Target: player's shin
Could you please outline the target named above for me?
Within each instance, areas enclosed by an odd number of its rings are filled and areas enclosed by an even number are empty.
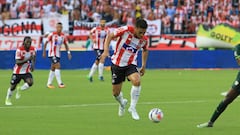
[[[121,91],[119,95],[114,95],[115,98],[120,104],[121,105],[125,104],[123,102],[123,93]]]
[[[98,67],[96,63],[94,63],[91,68],[89,75],[89,77],[92,77],[96,70],[97,70],[97,66]]]
[[[20,90],[23,90],[21,91],[26,90],[30,87],[28,83],[24,83],[20,88]]]
[[[103,77],[104,65],[103,63],[99,63],[99,68],[98,66],[99,72],[99,77]]]
[[[7,94],[6,99],[12,98],[11,97],[13,93],[13,91],[9,88],[8,87]]]
[[[50,69],[48,80],[47,85],[52,85],[52,82],[54,78],[55,74],[55,72],[51,70]]]
[[[141,86],[132,86],[131,91],[131,95],[130,93],[131,97],[131,101],[130,108],[135,108],[139,98],[141,89]]]
[[[63,84],[61,78],[60,69],[55,69],[55,74],[57,81],[59,85]]]

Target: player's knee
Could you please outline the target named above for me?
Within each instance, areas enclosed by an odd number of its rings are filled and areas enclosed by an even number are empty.
[[[135,86],[140,86],[140,79],[134,79],[133,81],[132,79],[132,84]]]
[[[113,96],[115,97],[119,96],[120,92],[121,91],[115,90],[113,90]]]

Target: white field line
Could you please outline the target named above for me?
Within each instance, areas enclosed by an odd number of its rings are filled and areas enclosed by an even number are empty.
[[[0,106],[0,109],[26,109],[43,108],[74,108],[83,107],[100,106],[114,106],[118,104],[116,103],[101,103],[97,104],[84,104],[68,105],[45,105],[29,106],[14,106],[16,105],[10,106]],[[189,100],[187,101],[171,101],[155,102],[141,102],[137,104],[141,105],[145,105],[162,104],[184,104],[199,103],[203,103],[208,101],[202,100]]]

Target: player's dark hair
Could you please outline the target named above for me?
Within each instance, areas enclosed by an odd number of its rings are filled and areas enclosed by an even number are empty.
[[[62,25],[62,23],[60,22],[58,22],[57,25]]]
[[[143,19],[137,19],[135,26],[138,28],[147,29],[148,26],[146,21]]]
[[[25,45],[25,41],[28,39],[30,39],[32,41],[31,37],[29,36],[25,36],[23,42]]]

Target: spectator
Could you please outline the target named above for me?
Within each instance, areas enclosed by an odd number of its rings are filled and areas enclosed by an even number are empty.
[[[6,20],[10,19],[10,12],[9,12],[7,7],[6,4],[3,8],[3,10],[1,14],[3,23],[5,23],[5,19]]]
[[[106,5],[104,8],[103,14],[102,15],[102,19],[105,20],[106,20],[106,22],[112,21],[113,19],[113,15],[111,14],[111,10],[110,5]]]
[[[72,17],[72,21],[80,21],[81,19],[81,14],[79,8],[74,8],[74,9],[71,15]]]
[[[46,1],[48,0],[45,0],[42,6],[43,12],[44,12],[44,16],[45,16],[50,12],[51,8],[51,4]]]
[[[23,7],[19,9],[20,11],[19,15],[19,19],[25,19],[29,17],[27,12],[26,8]]]
[[[17,4],[17,0],[13,0],[11,4],[10,5],[10,11],[11,19],[17,19],[18,17],[18,11],[19,5]]]
[[[100,9],[98,8],[96,8],[96,11],[92,14],[91,18],[92,18],[94,22],[100,22],[100,21],[102,17],[100,13]]]
[[[54,6],[53,6],[50,11],[46,16],[49,17],[56,17],[61,15],[57,12],[56,8],[57,9],[55,6]]]
[[[35,2],[35,3],[32,9],[32,18],[36,18],[34,19],[42,17],[42,13],[41,8],[39,2]]]

